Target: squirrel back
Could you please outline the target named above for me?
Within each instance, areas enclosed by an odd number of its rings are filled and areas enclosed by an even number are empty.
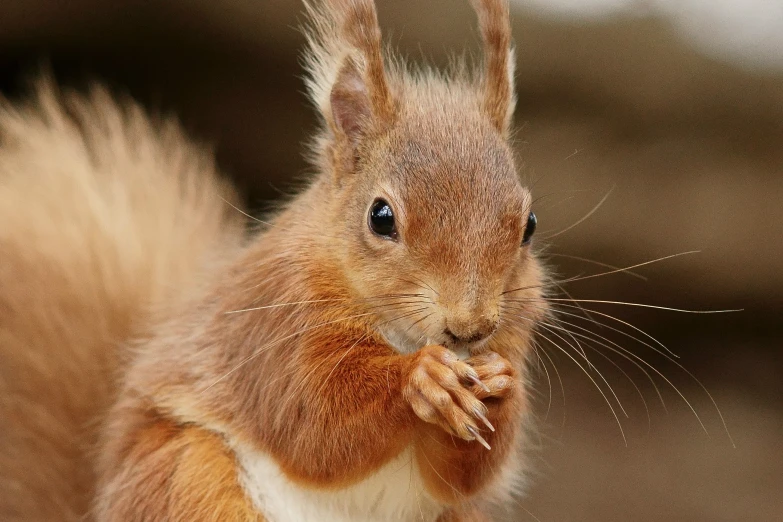
[[[225,203],[236,198],[230,186],[217,176],[211,155],[187,141],[174,121],[151,122],[135,104],[116,104],[104,90],[95,88],[89,97],[61,95],[47,79],[38,83],[35,99],[23,107],[0,101],[0,471],[0,520],[81,520],[88,507],[94,492],[94,447],[102,418],[115,397],[130,337],[144,336],[149,313],[196,280],[197,275],[242,242],[242,217]]]

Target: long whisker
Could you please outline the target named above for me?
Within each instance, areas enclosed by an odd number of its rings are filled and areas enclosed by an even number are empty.
[[[551,378],[545,363],[538,350],[534,348],[533,352],[538,360],[539,364],[544,371],[547,380],[548,390],[548,400],[547,409],[544,418],[545,423],[550,413],[552,404],[552,392],[553,394]]]
[[[566,329],[562,327],[556,326],[550,323],[540,322],[536,325],[545,329],[557,337],[564,342],[578,353],[580,353],[588,366],[587,367],[594,370],[608,388],[613,396],[623,414],[627,417],[629,417],[624,407],[612,387],[608,382],[603,375],[592,363],[587,356],[580,344],[572,334]],[[571,337],[577,344],[580,348],[577,348],[566,339],[557,333],[555,329],[561,330]],[[520,316],[515,316],[517,317],[535,324],[535,322],[528,318]]]
[[[665,401],[657,385],[650,375],[641,365],[624,353],[608,346],[601,342],[586,336],[571,331],[570,333],[599,344],[608,348],[630,362],[644,373],[653,386],[660,401],[665,411],[666,409]],[[623,347],[612,341],[583,327],[570,322],[553,318],[557,322],[569,325],[606,341],[616,346],[622,350],[626,350]],[[650,424],[649,409],[641,392],[628,374],[613,361],[610,358],[609,361],[614,365],[628,378],[639,393],[642,399]],[[556,313],[572,316],[580,319],[584,319],[579,315],[559,311]],[[608,359],[605,355],[593,347],[590,348],[595,352]],[[631,336],[631,338],[643,344],[647,344],[642,341]],[[529,320],[528,318],[516,316],[524,320]],[[563,328],[564,331],[570,331],[566,328]],[[625,334],[624,332],[617,330],[619,332]],[[654,350],[656,348],[649,346]],[[645,364],[650,365],[646,361]]]
[[[547,409],[544,417],[544,421],[547,421],[551,409],[553,398],[553,390],[552,381],[548,369],[544,360],[541,355],[542,350],[540,346],[534,338],[531,339],[532,354],[536,357],[538,364],[544,372],[547,380],[548,390],[548,400]],[[509,328],[513,331],[517,331],[517,325],[508,321],[506,316],[501,315],[500,320],[500,328]],[[560,384],[561,390],[563,397],[565,396],[563,384],[561,379]],[[553,365],[553,370],[558,371],[551,359],[544,353]]]
[[[620,323],[634,330],[650,339],[663,349],[671,356],[675,358],[680,357],[672,351],[660,341],[648,333],[632,324],[616,317],[590,308],[589,312],[612,320]],[[587,320],[600,327],[611,330],[637,342],[649,348],[657,353],[660,353],[659,349],[640,339],[624,331],[606,324],[597,321],[591,318]],[[577,314],[572,314],[562,310],[563,307],[573,309],[586,310],[580,305],[573,305],[562,303],[550,303],[550,306],[556,309],[557,313],[574,317],[578,319],[586,320]],[[543,310],[543,306],[532,304],[537,301],[539,302],[548,301],[547,297],[538,299],[518,300],[512,300],[520,304],[524,302],[527,306],[537,306]]]
[[[434,315],[434,312],[431,313],[426,315],[419,319],[414,322],[406,329],[405,334],[407,334],[410,330],[423,321]]]
[[[581,304],[577,303],[577,305],[586,318],[592,321],[597,324],[600,324],[592,318],[589,313]],[[573,295],[571,295],[561,284],[555,283],[553,284],[567,297],[573,299]]]
[[[581,299],[549,298],[544,298],[549,301],[564,301],[586,303],[613,304],[626,306],[647,308],[668,311],[683,313],[700,314],[713,314],[739,312],[744,311],[744,309],[701,310],[692,310],[653,305],[638,303],[603,300]]]
[[[551,378],[547,368],[546,363],[538,352],[538,350],[534,350],[535,354],[538,359],[547,379],[548,389],[548,400],[547,409],[544,418],[545,422],[547,420],[552,407],[553,394]]]
[[[275,226],[274,224],[266,221],[261,220],[255,217],[244,211],[227,200],[221,196],[218,196],[222,201],[241,214],[258,223],[272,227]]]
[[[588,371],[583,367],[581,363],[566,350],[539,331],[538,334],[548,341],[557,348],[576,364],[589,379],[602,396],[603,397],[616,421],[625,445],[627,446],[627,440],[618,415],[602,388]]]
[[[593,346],[587,345],[593,352],[600,356],[615,367],[620,372],[621,372],[634,388],[639,396],[641,400],[646,413],[648,426],[647,428],[649,433],[652,427],[652,423],[649,408],[646,399],[637,384],[621,366],[611,358]],[[639,364],[632,361],[635,366]]]
[[[234,367],[199,393],[204,393],[220,382],[228,377],[235,372],[245,364],[255,358],[266,350],[279,343],[317,328],[344,321],[355,319],[366,316],[373,315],[372,311],[347,317],[324,322],[305,328],[293,333],[274,340],[264,345],[242,360]]]
[[[422,294],[384,294],[386,295],[375,296],[367,298],[359,298],[355,299],[343,298],[317,299],[283,303],[279,303],[249,308],[228,311],[224,314],[231,314],[254,311],[307,304],[311,304],[331,302],[338,302],[342,303],[349,302],[360,302],[374,300],[381,300],[388,299],[426,297]]]
[[[561,391],[562,396],[563,418],[562,422],[561,427],[565,427],[566,417],[566,400],[565,395],[564,384],[562,378],[556,365],[550,355],[543,348],[540,343],[535,343],[536,353],[542,353],[551,364],[558,380]]]
[[[359,339],[348,349],[345,352],[338,360],[330,372],[326,377],[323,382],[316,395],[319,396],[327,384],[336,369],[349,353],[363,340],[369,336],[369,333],[363,336]],[[383,324],[384,325],[416,314],[428,309],[424,307],[415,310],[411,312],[407,312],[401,315],[387,321]]]
[[[305,328],[293,333],[274,340],[257,349],[251,354],[239,362],[237,365],[204,389],[199,393],[204,393],[223,380],[232,374],[244,365],[265,351],[278,344],[286,340],[315,329],[332,324],[336,323],[368,316],[374,314],[374,312],[367,312],[358,314],[321,323]]]
[[[625,272],[632,269],[656,263],[670,259],[700,252],[698,251],[688,251],[670,255],[640,263],[600,273],[585,275],[580,275],[556,281],[548,282],[550,283],[563,284],[595,278]],[[547,282],[543,284],[527,286],[505,291],[500,294],[503,295],[519,291],[543,287],[547,286]]]
[[[592,340],[613,352],[618,353],[619,350],[640,362],[652,370],[668,384],[681,398],[686,404],[696,418],[704,432],[709,435],[709,433],[700,417],[693,406],[679,389],[661,372],[647,361],[625,348],[609,340],[606,341],[618,348],[615,348],[594,339]],[[674,363],[684,371],[699,384],[702,384],[696,378],[674,359],[668,358],[669,361]],[[580,333],[574,332],[574,335],[588,337]],[[718,414],[722,417],[718,408]],[[705,390],[709,396],[710,393]],[[732,439],[729,434],[730,441]]]
[[[423,289],[427,289],[433,292],[436,296],[440,295],[433,287],[421,278],[415,275],[409,274],[409,277],[413,278],[416,283],[402,279],[401,280],[409,283],[419,287]]]
[[[579,306],[582,311],[589,320],[593,320],[593,322],[597,322],[592,319],[589,315],[589,314],[585,308],[580,305]],[[561,285],[557,284],[558,288],[567,296],[570,298],[572,298],[571,294],[560,286]],[[587,361],[589,366],[592,366],[592,363],[590,363],[583,349],[581,350],[582,354],[586,361]],[[543,307],[538,307],[541,308]],[[578,345],[578,340],[577,343]]]
[[[619,350],[640,362],[649,368],[665,381],[681,398],[686,404],[694,415],[705,433],[709,435],[708,431],[692,404],[687,399],[681,391],[660,371],[645,360],[627,349],[608,339],[599,336],[618,348],[614,348],[594,339],[592,340],[616,353],[620,353]],[[733,447],[737,447],[736,446],[731,436],[724,418],[712,395],[701,382],[688,370],[684,366],[674,359],[659,351],[658,353],[683,371],[703,390],[710,400],[718,415],[729,440]],[[587,337],[577,332],[572,332],[575,336]],[[591,335],[598,335],[590,331]]]
[[[582,320],[584,318],[576,314],[557,309],[556,316],[552,319],[560,323],[565,324],[573,327],[604,340],[616,344],[605,337],[577,324],[559,318],[559,316],[563,315]],[[645,369],[635,361],[624,354],[619,354],[633,364],[644,373],[653,386],[660,400],[665,411],[666,409],[665,401],[656,383]],[[656,348],[641,340],[623,331],[601,323],[591,320],[594,323],[600,326],[603,326],[613,331],[620,333],[662,355]]]
[[[648,406],[643,394],[632,378],[628,374],[625,370],[624,370],[612,359],[593,346],[586,344],[587,347],[613,365],[618,371],[622,373],[635,389],[640,398],[641,399],[647,415],[648,423],[648,430],[651,429],[651,419]],[[557,326],[564,332],[569,332],[569,330],[561,325]],[[580,336],[588,340],[595,341],[584,336]],[[551,326],[553,326],[552,323],[545,323]],[[635,361],[631,361],[635,364],[638,365]],[[561,321],[555,321],[559,323]]]
[[[658,386],[652,377],[644,367],[624,353],[620,352],[615,352],[635,366],[642,372],[643,372],[652,385],[665,411],[667,410],[663,397]],[[559,319],[554,319],[558,322],[572,327],[584,332],[588,335],[591,335],[621,348],[621,346],[607,338],[589,330],[581,326],[571,322]],[[593,339],[593,342],[603,345],[602,343]],[[564,312],[558,312],[558,314],[562,314]]]
[[[218,196],[221,200],[236,211],[253,221],[270,227],[274,227],[278,224],[271,222],[262,220],[244,211],[230,202],[224,198],[220,196]],[[331,235],[327,235],[324,237],[330,237],[336,239],[341,239],[337,236]]]
[[[548,257],[557,257],[570,259],[588,263],[605,268],[609,268],[618,272],[622,272],[630,276],[635,277],[644,281],[648,281],[647,277],[632,271],[627,268],[623,268],[591,259],[578,256],[564,254],[560,253],[549,252],[545,255]]]
[[[283,408],[291,398],[295,396],[298,391],[308,383],[310,378],[328,359],[325,359],[316,365],[302,378],[297,386],[289,395],[289,397],[284,404]],[[327,381],[341,361],[346,357],[355,346],[365,339],[369,337],[370,333],[366,333],[358,338],[350,348],[348,348],[341,358],[337,362],[327,378],[325,380],[321,389],[319,389],[319,395]],[[411,313],[406,313],[382,323],[381,326],[404,317],[413,313],[417,313],[426,308],[422,308]]]
[[[573,224],[568,227],[553,234],[542,238],[547,240],[558,236],[574,228],[586,220],[591,216],[599,209],[612,193],[616,187],[616,185],[609,190],[606,194],[598,203],[598,204],[583,217]]]
[[[628,322],[611,315],[591,309],[591,313],[601,316],[620,323],[634,330],[650,339],[663,349],[671,356],[675,358],[681,358],[675,353],[656,338],[645,331]],[[614,331],[639,343],[651,349],[657,353],[660,353],[657,348],[638,338],[628,333],[604,323],[600,323],[593,321],[604,328]],[[569,314],[560,309],[563,307],[570,308],[578,308],[575,306],[562,303],[551,304],[557,309],[557,313],[568,315],[576,315],[574,314]]]
[[[329,360],[325,358],[316,365],[304,376],[296,387],[289,393],[287,398],[280,409],[283,410],[286,408],[288,403],[296,397],[297,393],[309,383],[309,380],[316,371]],[[369,334],[364,334],[355,341],[346,351],[336,364],[330,373],[329,378],[337,366],[342,360],[356,345],[369,336]],[[317,395],[319,396],[326,384],[324,381],[324,385],[320,388]]]
[[[591,319],[592,323],[618,333],[650,349],[660,356],[667,357],[664,352],[644,341],[619,329],[613,327],[596,321]],[[662,395],[657,385],[647,371],[640,365],[630,358],[621,353],[618,353],[640,369],[647,377],[652,384],[665,411],[666,406]],[[569,325],[612,344],[619,348],[624,349],[623,347],[607,338],[588,329],[574,323],[560,319],[555,319],[561,322]],[[576,318],[584,321],[586,319],[577,314],[564,311],[558,307],[567,306],[571,308],[577,308],[571,305],[560,305],[554,305],[558,308],[555,315],[563,315]],[[633,328],[650,337],[649,334],[629,323],[617,319],[612,316],[591,310],[593,312],[611,319],[615,319]],[[672,352],[653,337],[652,339],[662,346],[668,353]],[[531,305],[538,308],[544,308],[537,305]],[[672,354],[675,358],[677,355]]]

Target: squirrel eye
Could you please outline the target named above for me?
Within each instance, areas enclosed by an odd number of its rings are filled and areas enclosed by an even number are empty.
[[[537,225],[537,219],[535,214],[531,211],[528,216],[527,224],[524,231],[522,243],[523,246],[528,245],[531,241]]]
[[[378,235],[392,239],[396,239],[397,235],[394,216],[393,212],[389,203],[382,199],[376,199],[370,209],[368,220],[371,230]]]

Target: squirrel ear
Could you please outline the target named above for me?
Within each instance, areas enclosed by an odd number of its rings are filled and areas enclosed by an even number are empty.
[[[306,0],[305,5],[310,16],[310,23],[306,33],[309,43],[309,50],[305,56],[309,77],[307,82],[311,97],[324,117],[335,142],[334,153],[343,158],[353,157],[360,140],[372,132],[380,130],[395,120],[396,104],[392,90],[388,82],[382,49],[381,33],[373,0],[322,0],[314,3]]]
[[[372,123],[372,104],[368,88],[360,71],[354,59],[348,57],[337,75],[329,96],[332,121],[335,133],[344,137],[355,147],[362,135]]]
[[[514,53],[512,47],[509,6],[508,0],[470,0],[478,16],[484,51],[485,70],[483,78],[483,108],[495,126],[504,136],[508,135],[511,120],[515,104],[515,96],[513,83],[514,69]]]

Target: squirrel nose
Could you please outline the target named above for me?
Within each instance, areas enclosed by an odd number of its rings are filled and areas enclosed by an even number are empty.
[[[461,343],[474,343],[482,340],[490,336],[497,329],[497,319],[490,317],[482,317],[468,321],[451,320],[447,321],[446,327],[443,332],[451,341]]]

